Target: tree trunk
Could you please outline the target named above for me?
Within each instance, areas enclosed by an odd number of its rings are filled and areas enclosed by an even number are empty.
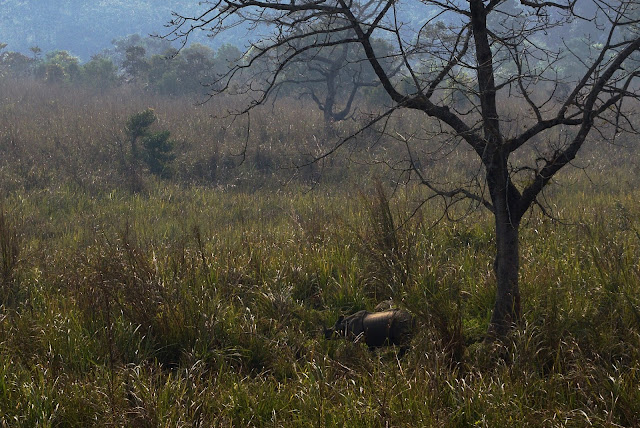
[[[519,321],[521,314],[518,278],[519,270],[519,224],[511,222],[507,213],[496,213],[495,219],[497,251],[494,267],[497,281],[497,292],[492,316],[488,331],[488,339],[505,336],[512,327]]]
[[[510,181],[506,161],[504,157],[497,155],[498,161],[489,165],[487,177],[494,208],[496,243],[496,256],[494,266],[497,282],[497,287],[495,303],[491,320],[488,330],[488,341],[505,336],[508,332],[519,320],[521,315],[519,287],[518,283],[519,267],[519,228],[520,218],[516,212],[516,204],[521,196]]]
[[[504,143],[500,129],[499,115],[497,109],[496,95],[497,91],[494,78],[493,57],[486,20],[488,12],[483,0],[469,0],[472,26],[478,66],[477,73],[485,139],[486,145],[481,155],[487,174],[487,182],[494,208],[496,241],[496,257],[494,267],[497,280],[497,290],[495,304],[488,332],[488,340],[503,337],[520,318],[520,298],[518,286],[519,257],[518,238],[520,215],[516,208],[521,196],[511,181],[507,159],[509,154]]]
[[[331,126],[334,121],[334,107],[337,93],[335,82],[335,75],[331,73],[327,75],[327,91],[323,110],[325,126]]]

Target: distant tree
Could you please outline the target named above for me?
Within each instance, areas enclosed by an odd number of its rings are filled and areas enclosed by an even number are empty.
[[[6,51],[8,52],[0,52],[0,77],[25,77],[31,74],[34,60],[18,52]],[[0,51],[6,48],[8,44],[0,43]]]
[[[362,94],[363,88],[373,88],[379,86],[379,82],[366,58],[364,52],[359,45],[341,44],[335,47],[312,49],[301,55],[297,63],[286,72],[284,82],[298,86],[302,96],[310,98],[323,113],[325,123],[329,124],[345,120],[353,111],[353,104],[357,96]],[[374,43],[380,53],[385,69],[392,74],[393,60],[391,56],[385,58],[385,42],[377,39]]]
[[[217,62],[217,72],[211,86],[215,89],[223,87],[229,72],[237,63],[240,58],[246,63],[250,63],[251,67],[243,68],[243,76],[246,82],[251,81],[251,87],[270,87],[269,94],[273,96],[291,96],[310,99],[323,114],[326,126],[346,119],[353,113],[355,100],[363,95],[363,89],[379,86],[379,82],[361,47],[355,44],[339,44],[315,48],[307,46],[295,59],[293,58],[279,71],[277,80],[269,83],[269,78],[282,66],[283,57],[288,55],[290,47],[286,44],[273,49],[268,49],[270,43],[262,41],[252,45],[245,55],[234,54],[231,61],[227,60],[224,68]],[[381,64],[391,73],[394,57],[390,56],[381,58]],[[338,40],[344,35],[339,23],[334,23],[335,32],[329,37]],[[386,42],[380,39],[373,42],[382,54],[387,50]],[[293,45],[306,42],[293,39],[289,41]],[[219,52],[217,58],[223,57],[224,46]]]
[[[34,60],[38,60],[40,59],[40,55],[42,51],[38,46],[33,46],[31,47],[30,48],[31,53],[32,52],[34,56]]]
[[[225,43],[215,53],[215,66],[213,70],[214,82],[205,82],[213,88],[219,89],[219,85],[213,83],[219,79],[219,77],[223,76],[239,63],[243,59],[244,55],[237,47],[229,43]]]
[[[236,65],[238,61],[242,58],[243,54],[237,47],[231,44],[227,43],[221,46],[215,53],[215,58],[218,63],[222,68],[227,69],[231,68]]]
[[[146,60],[147,64],[146,76],[145,80],[148,84],[148,89],[161,94],[170,95],[177,95],[180,91],[180,82],[177,69],[177,63],[171,56],[159,55],[154,55]]]
[[[48,64],[44,66],[42,75],[44,79],[47,83],[54,84],[60,84],[64,83],[67,79],[67,75],[66,75],[63,67],[59,64],[51,63],[53,64]]]
[[[135,34],[126,37],[114,40],[114,48],[104,51],[103,55],[112,59],[116,65],[121,69],[127,81],[148,85],[148,89],[162,94],[173,95],[203,93],[207,92],[206,85],[215,80],[215,75],[225,73],[242,55],[238,49],[228,44],[221,46],[217,53],[211,48],[199,43],[195,43],[178,51],[171,43],[166,40],[155,37],[144,38],[139,35]]]
[[[20,53],[16,52],[8,52],[3,55],[1,60],[3,67],[6,71],[8,75],[15,77],[26,77],[31,75],[34,63],[34,60]]]
[[[54,83],[58,84],[63,83],[76,82],[80,79],[81,73],[80,63],[79,59],[67,51],[63,50],[56,50],[46,54],[44,60],[38,63],[35,70],[36,77],[43,79],[49,83]]]
[[[126,57],[122,64],[123,73],[129,82],[143,83],[147,89],[165,95],[204,94],[208,91],[211,83],[216,80],[216,76],[225,74],[238,60],[242,55],[238,49],[230,45],[223,45],[217,53],[212,48],[198,43],[195,43],[180,50],[170,47],[161,54],[154,54],[150,56],[143,46],[133,44],[126,49]],[[160,46],[166,47],[171,45],[166,42]]]
[[[166,40],[155,37],[143,37],[138,34],[133,34],[112,40],[113,48],[107,49],[102,52],[103,56],[111,58],[115,65],[120,68],[127,57],[127,49],[137,46],[143,48],[145,52],[145,57],[149,58],[155,55],[165,55],[174,48],[171,43]]]
[[[197,43],[179,51],[175,50],[169,51],[164,55],[155,55],[149,59],[149,84],[153,90],[163,94],[173,95],[194,94],[202,94],[206,92],[205,84],[213,79],[216,67],[215,52],[209,47]]]
[[[146,58],[146,51],[144,47],[135,45],[127,48],[125,60],[123,62],[122,66],[128,80],[134,82],[140,83],[144,81],[150,68],[150,66]]]
[[[215,56],[214,50],[207,46],[196,43],[180,51],[175,59],[177,63],[177,75],[178,79],[181,83],[181,93],[203,93],[206,91],[204,85],[212,80],[217,66]]]
[[[111,88],[117,84],[119,79],[117,73],[117,69],[114,63],[110,59],[100,55],[97,55],[92,57],[90,61],[82,65],[81,70],[83,84],[92,87],[100,89],[107,89]]]
[[[396,12],[405,4],[404,0],[363,1],[215,0],[206,4],[197,16],[175,16],[170,37],[184,38],[201,29],[207,29],[213,37],[237,25],[268,26],[273,29],[270,35],[254,45],[258,52],[253,58],[274,54],[279,62],[261,86],[253,86],[249,80],[244,92],[254,96],[243,112],[263,103],[276,88],[287,67],[311,51],[321,49],[326,52],[344,45],[361,47],[380,84],[395,105],[378,122],[401,109],[417,110],[438,123],[439,133],[417,140],[404,129],[393,129],[393,135],[407,146],[405,172],[416,178],[449,206],[465,199],[472,208],[484,207],[494,215],[496,251],[494,267],[497,281],[496,299],[487,337],[502,337],[520,320],[519,255],[520,226],[524,215],[534,206],[542,207],[541,194],[555,176],[575,159],[591,134],[612,140],[624,132],[634,132],[630,99],[637,99],[640,69],[629,59],[640,50],[640,35],[636,28],[635,14],[640,6],[636,0],[608,2],[597,0],[424,0],[412,3],[414,14],[428,20],[432,15],[453,24],[425,44],[419,30],[403,24]],[[576,55],[570,50],[537,43],[545,34],[584,19],[592,19],[600,30],[599,44],[590,44],[588,55]],[[458,152],[464,148],[475,154],[478,164],[477,172],[457,171],[463,179],[445,178],[421,166],[420,157],[429,157],[433,163],[446,162],[445,154]],[[474,77],[473,82],[460,82],[459,89],[469,101],[469,109],[453,111],[443,93],[460,72]],[[383,66],[383,58],[373,42],[379,37],[393,43],[393,51],[404,64],[398,76],[391,76]],[[253,59],[235,66],[217,92],[228,92],[257,62]],[[570,88],[559,102],[551,103],[538,89],[542,83],[552,87],[567,83]],[[573,58],[572,76],[565,75],[557,62],[565,56]],[[444,149],[433,151],[428,143],[431,138],[439,138]],[[508,101],[519,100],[525,108],[514,112]],[[406,79],[412,83],[410,92],[402,88]],[[581,10],[593,11],[583,17]]]

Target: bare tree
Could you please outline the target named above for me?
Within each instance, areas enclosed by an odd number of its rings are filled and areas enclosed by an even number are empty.
[[[637,94],[635,83],[640,71],[632,57],[640,50],[637,0],[571,0],[392,0],[215,0],[198,17],[174,16],[171,36],[185,40],[195,30],[206,29],[215,35],[240,24],[264,30],[265,37],[253,47],[253,55],[225,75],[221,91],[229,91],[236,86],[230,83],[238,76],[245,76],[260,57],[273,54],[277,61],[261,85],[247,85],[244,91],[254,95],[246,110],[263,103],[276,88],[287,67],[312,50],[358,45],[394,105],[381,118],[400,108],[421,111],[441,125],[438,131],[472,152],[478,161],[481,173],[461,184],[444,181],[438,184],[417,161],[410,138],[406,138],[410,170],[435,194],[454,201],[464,198],[491,211],[495,219],[497,295],[489,328],[489,337],[504,336],[521,317],[519,284],[519,231],[522,218],[538,202],[543,190],[558,172],[573,161],[590,134],[613,139],[623,131],[635,132],[629,114]],[[584,49],[578,52],[562,42],[560,29],[580,21],[592,21],[598,30],[598,37],[584,37]],[[381,55],[372,41],[380,37],[393,44],[394,54],[403,64],[398,76],[391,76],[382,64]],[[425,16],[421,29],[402,24],[402,13],[408,10],[413,16]],[[526,108],[514,113],[501,104],[508,99],[519,99]],[[468,102],[454,105],[448,95],[454,87]],[[537,153],[522,165],[523,154]],[[438,20],[448,25],[435,25]]]
[[[298,76],[292,76],[291,82],[301,86],[301,95],[310,98],[323,113],[325,123],[329,124],[347,119],[353,111],[353,103],[360,89],[366,87],[370,87],[378,85],[377,79],[373,80],[367,69],[368,64],[361,63],[359,58],[353,59],[353,47],[347,44],[343,44],[324,51],[314,52],[304,56],[298,70]]]
[[[286,77],[280,83],[292,85],[291,89],[303,97],[311,99],[323,114],[326,126],[349,118],[353,115],[359,102],[358,95],[362,95],[362,89],[379,87],[380,83],[368,61],[360,45],[341,43],[334,46],[310,49],[300,55],[287,66],[284,73]],[[379,59],[389,76],[393,76],[397,70],[394,66],[389,44],[382,40],[371,40]],[[347,36],[343,32],[336,32],[330,36],[338,41]]]

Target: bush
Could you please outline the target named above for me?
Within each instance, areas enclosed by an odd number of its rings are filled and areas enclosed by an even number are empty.
[[[169,140],[170,135],[170,131],[150,132],[149,127],[157,120],[154,110],[149,108],[139,113],[130,116],[125,127],[126,133],[130,140],[131,148],[131,155],[130,176],[132,180],[139,181],[138,170],[138,165],[140,161],[145,163],[151,174],[164,178],[170,177],[170,164],[176,158],[172,152],[174,145],[173,141]],[[142,144],[140,148],[138,144],[139,139]]]

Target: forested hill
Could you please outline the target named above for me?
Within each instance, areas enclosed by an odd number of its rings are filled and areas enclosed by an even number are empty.
[[[207,5],[198,0],[0,0],[0,43],[7,43],[7,50],[29,54],[29,48],[37,46],[44,52],[56,50],[66,50],[86,62],[93,55],[111,47],[113,40],[132,34],[138,34],[144,37],[153,34],[163,34],[168,30],[165,26],[172,18],[172,10],[187,15],[201,13]],[[432,19],[456,25],[458,17],[453,13],[434,16],[429,6],[418,0],[407,0],[399,3],[396,9],[399,20],[416,32]],[[229,43],[241,49],[246,47],[248,40],[259,37],[246,26],[236,26],[214,39],[207,38],[205,32],[195,33],[191,40],[206,44],[215,49]],[[545,43],[551,43],[582,36],[594,30],[587,20],[576,20],[567,34],[561,32],[564,28],[553,34]],[[512,0],[501,6],[512,11],[511,18],[518,15],[518,3]],[[581,15],[590,16],[593,11],[580,9]]]
[[[86,61],[93,55],[112,46],[112,40],[132,34],[139,34],[144,37],[153,34],[162,34],[166,31],[165,24],[171,20],[172,11],[188,14],[203,10],[206,5],[199,5],[200,0],[0,0],[0,43],[7,43],[7,50],[29,54],[29,48],[37,46],[44,52],[56,50],[66,50]],[[203,33],[197,34],[194,40],[209,45],[215,49],[222,45],[229,43],[243,49],[248,39],[256,36],[241,26],[233,28],[212,40]],[[429,16],[424,16],[424,9],[419,13],[413,13],[413,9],[417,3],[412,0],[403,4],[399,11],[403,21],[416,28],[420,27]]]
[[[186,13],[202,10],[202,6],[198,6],[199,0],[0,0],[0,43],[7,43],[7,49],[28,54],[30,47],[37,46],[44,52],[60,49],[69,51],[86,61],[94,54],[110,47],[112,40],[131,34],[138,34],[145,36],[166,31],[165,25],[171,18],[171,11]],[[233,33],[226,34],[221,38],[216,38],[214,47],[230,42],[238,46],[243,45],[242,40],[247,34],[240,29]],[[202,33],[202,40],[206,40]]]

